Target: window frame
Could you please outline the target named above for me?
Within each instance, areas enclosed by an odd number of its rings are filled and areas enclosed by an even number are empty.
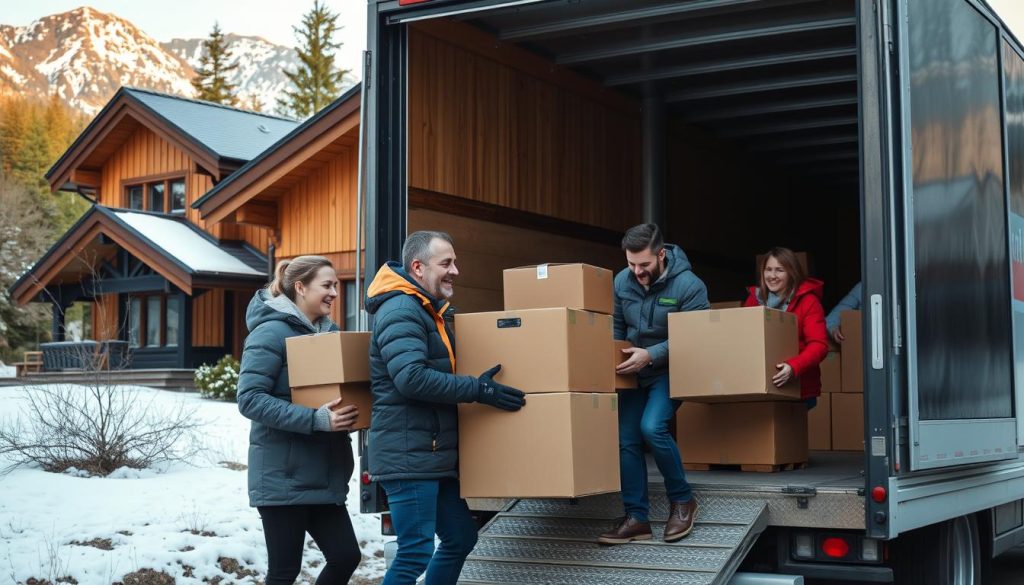
[[[185,215],[188,205],[188,172],[183,170],[175,172],[134,178],[121,181],[121,191],[123,199],[123,208],[138,211],[143,211],[173,215]],[[172,184],[183,183],[185,196],[184,205],[181,209],[172,209]],[[162,209],[150,209],[150,188],[156,185],[162,185],[163,190],[162,201]],[[142,188],[142,208],[131,208],[131,191],[135,188]]]
[[[174,293],[143,293],[141,294],[128,294],[125,304],[127,314],[125,336],[131,347],[136,350],[145,349],[155,349],[176,348],[181,345],[182,328],[178,326],[178,339],[175,345],[167,345],[168,319],[167,307],[169,298],[178,298]],[[157,344],[151,344],[149,337],[149,301],[153,298],[159,298],[159,323],[156,330],[159,338]],[[131,344],[133,323],[131,314],[133,301],[137,299],[139,304],[138,317],[138,330],[135,344]],[[183,300],[177,300],[179,320],[183,309]]]

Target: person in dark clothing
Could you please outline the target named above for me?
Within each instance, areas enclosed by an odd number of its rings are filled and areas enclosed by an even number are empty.
[[[449,324],[449,300],[454,294],[454,282],[459,273],[451,237],[443,232],[421,231],[409,235],[402,249],[402,265],[391,261],[381,267],[370,285],[365,308],[375,318],[370,349],[371,384],[373,403],[368,442],[368,467],[372,478],[381,482],[387,496],[398,543],[398,552],[383,581],[383,585],[412,585],[425,572],[425,585],[456,584],[465,559],[477,541],[477,527],[460,492],[457,470],[458,444],[457,403],[479,402],[513,412],[526,404],[523,392],[493,381],[500,364],[477,378],[455,374],[454,334]],[[435,553],[435,534],[442,540]]]
[[[625,514],[610,531],[601,534],[597,541],[603,544],[619,544],[651,538],[646,461],[642,445],[648,445],[664,478],[669,502],[669,514],[663,537],[666,542],[679,541],[691,532],[698,507],[686,480],[679,451],[669,429],[672,417],[682,403],[669,398],[668,345],[667,318],[670,312],[710,309],[705,284],[692,272],[689,260],[680,247],[664,243],[660,230],[656,224],[641,224],[627,231],[622,241],[628,267],[617,274],[614,281],[614,338],[628,341],[635,347],[624,350],[624,361],[615,368],[618,374],[637,375],[638,389],[619,392],[620,481]]]
[[[351,441],[347,432],[360,414],[354,405],[340,406],[340,397],[315,409],[291,403],[285,343],[287,337],[339,330],[328,317],[338,294],[336,272],[328,259],[318,256],[302,256],[280,262],[270,286],[257,292],[247,308],[246,321],[249,331],[242,354],[237,400],[240,413],[251,420],[248,477],[249,504],[259,509],[268,551],[267,585],[292,585],[300,572],[306,532],[310,534],[327,560],[316,581],[317,585],[347,584],[362,558],[345,503],[354,466]]]

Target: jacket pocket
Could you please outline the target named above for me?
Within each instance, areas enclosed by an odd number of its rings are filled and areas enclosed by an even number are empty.
[[[329,468],[329,448],[325,442],[317,440],[305,440],[299,437],[293,437],[289,442],[289,449],[287,469],[293,487],[303,489],[324,489],[328,488]]]

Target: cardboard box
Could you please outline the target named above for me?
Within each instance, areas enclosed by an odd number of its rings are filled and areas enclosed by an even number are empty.
[[[839,352],[829,352],[824,360],[820,363],[821,381],[822,386],[821,391],[823,393],[841,392],[842,386],[841,365],[842,359]]]
[[[811,275],[811,266],[809,262],[809,258],[807,252],[794,252],[800,265],[803,269],[806,275]],[[760,263],[765,254],[758,254],[755,260],[756,262],[755,269],[760,266]]]
[[[776,465],[803,462],[808,460],[808,420],[805,402],[761,402],[710,404],[684,403],[678,411],[677,439],[683,463],[739,465]]]
[[[612,342],[614,346],[613,355],[613,369],[623,362],[627,360],[628,356],[621,350],[633,347],[631,343],[627,341],[616,340]],[[626,389],[634,389],[638,388],[637,376],[635,374],[625,375],[615,374],[615,390]]]
[[[459,456],[461,497],[525,498],[576,497],[619,491],[618,397],[614,394],[580,393],[530,394],[525,408],[513,413],[478,404],[459,404]]]
[[[541,265],[507,269],[503,271],[504,303],[505,310],[514,310],[561,307],[573,308],[607,314],[613,314],[613,273],[609,270],[585,264],[541,264]]]
[[[807,411],[808,425],[808,447],[812,450],[832,450],[831,428],[832,394],[824,393],[817,398],[817,403],[815,407]]]
[[[369,381],[369,354],[370,332],[332,332],[286,338],[286,345],[289,381],[290,387],[299,387],[328,384],[336,384]]]
[[[291,391],[292,403],[316,409],[336,398],[341,397],[342,401],[341,406],[353,404],[359,408],[359,416],[352,430],[369,429],[372,406],[372,394],[369,382],[356,382],[341,384],[328,384],[298,387],[293,387]]]
[[[743,303],[742,301],[722,301],[720,302],[714,302],[710,303],[711,309],[716,310],[735,308],[741,308]]]
[[[861,311],[845,311],[840,314],[840,326],[844,336],[841,349],[842,361],[842,392],[860,393],[864,391],[863,372],[862,328]]]
[[[612,316],[568,308],[549,308],[498,312],[460,314],[455,316],[457,373],[477,376],[499,363],[502,367],[495,380],[528,393],[557,392],[615,392],[615,371],[605,365],[613,352],[613,335]]]
[[[864,416],[863,393],[832,393],[832,450],[864,451]]]
[[[798,354],[798,338],[795,314],[762,307],[747,308],[669,313],[668,318],[670,382],[670,397],[700,402],[790,400],[800,399],[799,381],[795,376],[779,389],[771,381],[777,370],[776,365]]]

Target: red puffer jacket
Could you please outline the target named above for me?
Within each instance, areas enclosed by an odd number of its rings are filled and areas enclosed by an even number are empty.
[[[798,355],[785,361],[793,368],[794,374],[800,378],[802,398],[818,397],[821,393],[820,364],[828,354],[828,339],[824,312],[821,302],[823,287],[823,281],[807,277],[799,286],[786,311],[796,315],[799,335]],[[748,287],[749,295],[744,303],[744,307],[758,306],[757,287]]]

